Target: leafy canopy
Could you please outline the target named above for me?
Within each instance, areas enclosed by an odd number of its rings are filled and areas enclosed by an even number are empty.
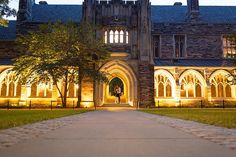
[[[4,16],[8,17],[13,15],[14,17],[16,14],[16,10],[9,7],[8,5],[10,1],[8,0],[0,0],[0,26],[6,26],[8,25],[8,21],[3,18],[3,16]]]

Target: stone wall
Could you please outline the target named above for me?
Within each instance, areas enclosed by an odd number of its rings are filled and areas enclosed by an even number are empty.
[[[145,107],[149,106],[150,107],[154,105],[154,71],[154,67],[147,62],[141,62],[139,65],[139,74],[138,78],[139,84],[139,97],[140,107]]]
[[[152,34],[155,35],[160,35],[161,37],[161,58],[165,59],[168,58],[173,58],[174,47],[174,43],[173,36],[176,35],[185,35],[186,37],[186,52],[185,56],[190,59],[195,58],[215,58],[217,59],[222,58],[223,54],[223,48],[222,35],[232,34],[236,34],[236,25],[234,24],[218,24],[196,23],[188,23],[170,24],[156,23],[154,24],[153,25],[153,30]]]
[[[20,55],[18,51],[17,53],[17,49],[16,44],[14,41],[1,41],[0,44],[0,59],[9,59],[7,58],[11,59],[16,57]]]

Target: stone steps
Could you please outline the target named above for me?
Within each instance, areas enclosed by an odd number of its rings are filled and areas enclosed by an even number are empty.
[[[103,104],[102,107],[132,107],[128,104],[117,104],[113,103],[115,104]]]

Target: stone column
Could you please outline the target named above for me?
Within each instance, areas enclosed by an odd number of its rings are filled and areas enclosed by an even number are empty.
[[[94,105],[94,81],[88,78],[86,78],[82,81],[81,88],[82,89],[81,96],[81,107],[87,107],[85,108],[93,107]]]
[[[26,103],[28,97],[27,92],[27,85],[22,85],[21,88],[21,95],[19,105],[23,105],[23,106],[27,105],[27,101]]]
[[[138,76],[139,84],[139,97],[140,107],[153,107],[155,106],[154,99],[154,66],[149,64],[148,62],[141,62],[139,65],[139,78]]]
[[[181,87],[178,82],[177,84],[176,82],[176,86],[175,93],[176,91],[175,95],[176,94],[175,98],[176,102],[175,101],[175,106],[179,106],[180,105],[181,95]]]

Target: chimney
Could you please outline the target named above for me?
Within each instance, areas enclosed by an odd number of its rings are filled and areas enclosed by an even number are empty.
[[[47,1],[39,1],[39,4],[42,5],[48,5]]]
[[[174,6],[182,6],[182,2],[176,2],[175,1]]]
[[[199,17],[200,12],[199,9],[199,0],[187,0],[187,4],[188,8],[187,18],[191,21],[197,21]]]

